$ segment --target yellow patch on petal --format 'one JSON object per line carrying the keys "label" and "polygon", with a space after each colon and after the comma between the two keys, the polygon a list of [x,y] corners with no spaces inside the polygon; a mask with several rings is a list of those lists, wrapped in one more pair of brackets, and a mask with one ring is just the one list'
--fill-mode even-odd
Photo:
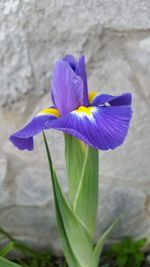
{"label": "yellow patch on petal", "polygon": [[91,115],[92,114],[91,110],[92,112],[92,107],[90,107],[80,106],[76,111],[76,112],[83,113],[87,115]]}
{"label": "yellow patch on petal", "polygon": [[82,117],[83,116],[87,116],[93,118],[93,112],[95,111],[95,107],[86,107],[82,106],[77,109],[72,112]]}
{"label": "yellow patch on petal", "polygon": [[97,95],[99,94],[95,91],[93,91],[89,93],[88,96],[89,103],[93,103],[92,102],[96,95]]}
{"label": "yellow patch on petal", "polygon": [[51,115],[56,117],[60,117],[60,114],[58,110],[54,108],[48,108],[41,110],[37,115],[37,116],[42,115]]}

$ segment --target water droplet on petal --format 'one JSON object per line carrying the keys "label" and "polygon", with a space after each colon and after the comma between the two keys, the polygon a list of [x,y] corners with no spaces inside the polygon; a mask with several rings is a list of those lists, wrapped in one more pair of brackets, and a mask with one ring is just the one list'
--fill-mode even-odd
{"label": "water droplet on petal", "polygon": [[105,102],[104,105],[108,107],[112,105],[108,102]]}

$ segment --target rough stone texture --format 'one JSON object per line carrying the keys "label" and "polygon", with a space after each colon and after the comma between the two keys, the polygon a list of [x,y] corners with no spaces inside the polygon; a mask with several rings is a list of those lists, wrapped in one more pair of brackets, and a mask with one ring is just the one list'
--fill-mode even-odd
{"label": "rough stone texture", "polygon": [[74,0],[50,0],[46,0],[42,1],[38,0],[2,0],[0,3],[0,10],[2,15],[0,17],[0,52],[1,72],[0,77],[1,93],[0,104],[3,105],[17,99],[23,95],[30,91],[35,95],[39,95],[46,91],[49,87],[49,79],[52,66],[55,60],[68,52],[72,52],[76,54],[85,53],[88,60],[93,60],[93,55],[97,56],[101,46],[101,36],[105,28],[116,30],[148,30],[150,23],[150,4],[149,0],[142,1],[138,0],[127,1],[123,0],[106,1],[100,0],[84,0],[80,1]]}
{"label": "rough stone texture", "polygon": [[[115,217],[122,213],[123,217],[121,223],[112,234],[112,238],[117,238],[127,235],[150,237],[150,166],[149,162],[150,148],[149,134],[150,130],[150,30],[150,2],[145,0],[119,1],[102,0],[86,1],[71,0],[66,1],[30,0],[1,0],[0,5],[1,14],[0,19],[0,63],[1,68],[0,75],[0,112],[1,130],[0,143],[1,147],[0,156],[0,225],[7,228],[11,233],[22,240],[39,247],[50,245],[54,250],[58,251],[58,242],[53,202],[53,198],[45,151],[41,134],[36,139],[34,152],[20,152],[11,145],[8,140],[9,135],[21,127],[37,113],[41,108],[49,106],[49,89],[51,68],[54,62],[67,53],[72,53],[78,56],[82,53],[86,54],[89,88],[109,93],[117,94],[127,91],[133,92],[133,106],[134,114],[128,137],[124,145],[116,150],[107,152],[100,152],[100,206],[97,233],[103,231],[112,221]],[[59,132],[52,131],[47,133],[54,163],[64,190],[67,193],[66,179],[64,170],[63,137]]]}

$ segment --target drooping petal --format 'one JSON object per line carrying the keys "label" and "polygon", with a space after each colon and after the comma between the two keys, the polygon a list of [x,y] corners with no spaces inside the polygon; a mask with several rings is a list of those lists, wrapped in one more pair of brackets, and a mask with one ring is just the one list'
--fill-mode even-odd
{"label": "drooping petal", "polygon": [[47,108],[38,113],[32,120],[31,122],[30,122],[23,128],[12,135],[10,136],[10,140],[18,149],[22,150],[26,149],[29,150],[33,150],[33,136],[41,132],[42,130],[47,129],[47,126],[45,124],[48,118],[51,122],[60,116],[58,110],[53,108]]}
{"label": "drooping petal", "polygon": [[129,93],[126,93],[119,96],[115,96],[106,94],[97,95],[97,94],[94,95],[93,93],[93,98],[91,98],[92,101],[91,102],[92,106],[95,106],[104,105],[108,103],[111,105],[109,106],[116,106],[127,105],[131,105],[132,97],[133,96]]}
{"label": "drooping petal", "polygon": [[85,57],[82,55],[79,59],[79,61],[78,61],[74,58],[75,57],[71,55],[67,55],[62,59],[67,62],[68,62],[76,74],[80,76],[83,82],[83,104],[84,106],[88,106],[89,104],[88,97],[88,93],[87,78],[85,62]]}
{"label": "drooping petal", "polygon": [[63,131],[81,140],[94,148],[103,150],[114,149],[123,143],[128,131],[129,123],[131,119],[132,113],[130,105],[126,105],[124,106],[97,107],[93,107],[85,108],[87,107],[82,107],[53,122],[47,121],[46,125],[51,128]]}
{"label": "drooping petal", "polygon": [[60,112],[61,115],[64,115],[76,109],[80,106],[83,105],[83,82],[81,78],[76,74],[68,63],[62,60],[63,61],[60,61],[55,65],[54,70],[52,75],[51,90],[52,94],[52,98],[56,107]]}

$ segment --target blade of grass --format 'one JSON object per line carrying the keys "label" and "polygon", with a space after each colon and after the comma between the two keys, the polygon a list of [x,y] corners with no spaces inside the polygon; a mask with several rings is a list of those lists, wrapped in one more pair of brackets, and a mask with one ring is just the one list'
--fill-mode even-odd
{"label": "blade of grass", "polygon": [[43,257],[42,253],[40,253],[31,248],[24,244],[22,242],[15,239],[4,229],[1,226],[0,229],[0,234],[4,236],[13,243],[14,247],[14,249],[16,249],[23,253],[26,256],[32,256],[38,259],[41,259],[42,261]]}
{"label": "blade of grass", "polygon": [[14,249],[14,242],[10,242],[4,246],[0,251],[0,256],[3,257],[8,256],[6,255]]}
{"label": "blade of grass", "polygon": [[111,225],[104,233],[99,239],[95,247],[93,252],[93,256],[92,256],[90,264],[89,263],[88,267],[97,267],[98,265],[99,260],[102,249],[105,242],[108,237],[108,236],[111,232],[113,229],[117,224],[120,220],[121,216],[119,216]]}
{"label": "blade of grass", "polygon": [[0,267],[22,267],[22,266],[14,263],[5,259],[5,258],[0,257]]}

